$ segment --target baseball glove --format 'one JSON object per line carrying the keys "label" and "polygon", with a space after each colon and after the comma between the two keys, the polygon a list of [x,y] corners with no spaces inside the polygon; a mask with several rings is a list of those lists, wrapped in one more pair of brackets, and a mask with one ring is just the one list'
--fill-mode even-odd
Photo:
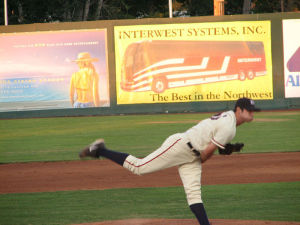
{"label": "baseball glove", "polygon": [[229,155],[233,153],[231,152],[240,152],[241,150],[244,146],[244,144],[242,143],[237,143],[233,144],[229,143],[225,145],[225,149],[220,148],[220,147],[218,148],[219,154],[224,155]]}

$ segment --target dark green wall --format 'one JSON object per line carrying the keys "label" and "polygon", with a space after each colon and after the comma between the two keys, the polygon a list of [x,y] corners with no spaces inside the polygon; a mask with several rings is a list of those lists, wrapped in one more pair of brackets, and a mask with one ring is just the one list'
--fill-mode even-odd
{"label": "dark green wall", "polygon": [[273,13],[271,14],[238,15],[230,16],[214,16],[200,17],[141,19],[123,20],[109,20],[101,21],[79,22],[41,24],[0,26],[0,33],[30,32],[43,31],[68,30],[106,28],[107,30],[108,60],[109,64],[110,88],[111,107],[107,108],[103,107],[99,108],[77,109],[62,109],[44,110],[24,111],[0,112],[0,118],[16,118],[39,117],[70,116],[105,115],[137,113],[163,113],[167,111],[170,113],[183,112],[207,112],[227,110],[232,108],[235,103],[231,101],[227,102],[197,102],[179,103],[147,104],[117,105],[116,98],[115,54],[114,49],[114,26],[132,25],[153,24],[184,23],[218,22],[239,21],[250,21],[271,20],[272,50],[272,58],[273,78],[274,96],[274,100],[264,100],[256,101],[258,106],[264,110],[287,109],[291,109],[300,108],[300,98],[294,98],[284,99],[284,80],[282,26],[282,19],[300,19],[300,13]]}

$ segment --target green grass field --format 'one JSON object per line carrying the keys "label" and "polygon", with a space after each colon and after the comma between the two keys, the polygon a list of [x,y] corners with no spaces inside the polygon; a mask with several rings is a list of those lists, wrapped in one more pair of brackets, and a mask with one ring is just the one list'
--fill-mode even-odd
{"label": "green grass field", "polygon": [[[174,133],[183,132],[201,120],[212,114],[166,114],[162,115],[139,115],[117,116],[87,117],[73,117],[32,119],[0,120],[0,163],[17,162],[44,161],[75,160],[80,149],[100,137],[104,138],[107,144],[110,148],[130,153],[139,156],[144,156],[156,149],[162,142],[165,138]],[[237,130],[237,135],[233,141],[239,141],[245,143],[244,153],[271,152],[300,151],[300,142],[299,138],[300,128],[300,111],[294,111],[290,112],[267,112],[257,113],[255,118],[259,121],[241,125]]]}
{"label": "green grass field", "polygon": [[[117,189],[97,191],[70,191],[43,193],[9,194],[0,195],[0,224],[11,225],[15,225],[30,224],[34,225],[47,224],[67,224],[133,218],[194,218],[186,203],[184,191],[182,187],[170,187],[168,188],[147,188],[125,189]],[[206,204],[207,213],[210,218],[228,219],[245,219],[285,221],[300,221],[300,216],[299,212],[300,202],[299,182],[292,182],[290,183],[241,184],[229,185],[209,185],[203,187],[204,197]]]}
{"label": "green grass field", "polygon": [[[130,153],[139,156],[145,156],[160,145],[165,138],[174,133],[182,132],[212,114],[166,114],[162,115],[139,115],[117,116],[49,118],[33,119],[0,120],[0,163],[44,161],[78,160],[77,154],[82,147],[100,137],[104,138],[110,148]],[[32,193],[0,194],[0,224],[6,225],[15,224],[67,224],[131,218],[194,218],[187,205],[184,192],[182,187],[172,187],[168,188],[152,188],[118,189],[91,191],[70,191],[43,193]],[[209,218],[242,219],[286,221],[300,221],[300,181],[298,182],[290,182],[259,184],[213,185],[203,186],[203,197]],[[255,115],[256,121],[238,127],[237,134],[233,142],[237,141],[246,143],[242,153],[279,152],[300,151],[300,111],[292,111],[290,112],[262,112]]]}

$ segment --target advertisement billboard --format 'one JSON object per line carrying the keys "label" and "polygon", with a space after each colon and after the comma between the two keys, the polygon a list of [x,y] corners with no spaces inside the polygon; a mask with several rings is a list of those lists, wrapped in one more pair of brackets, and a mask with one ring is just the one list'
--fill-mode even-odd
{"label": "advertisement billboard", "polygon": [[16,33],[0,34],[0,111],[32,110],[39,109],[47,109],[95,107],[105,107],[110,106],[107,58],[106,35],[106,29],[95,29],[91,30],[82,30],[60,31],[38,32]]}
{"label": "advertisement billboard", "polygon": [[209,23],[175,24],[122,26],[115,27],[116,82],[118,104],[151,103],[188,102],[195,101],[223,101],[234,100],[243,96],[255,99],[273,99],[270,21],[247,21],[243,22]]}
{"label": "advertisement billboard", "polygon": [[292,19],[288,20],[282,20],[283,26],[283,37],[284,59],[284,79],[285,93],[285,97],[288,98],[300,97],[300,41],[299,43],[300,35],[300,30],[299,32],[300,24],[300,19]]}

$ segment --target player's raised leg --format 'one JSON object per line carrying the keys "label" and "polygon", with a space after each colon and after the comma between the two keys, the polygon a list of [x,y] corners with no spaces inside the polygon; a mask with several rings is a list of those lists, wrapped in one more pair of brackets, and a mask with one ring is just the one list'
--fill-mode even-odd
{"label": "player's raised leg", "polygon": [[96,141],[82,150],[80,154],[79,153],[80,158],[89,157],[98,158],[102,156],[111,160],[117,163],[130,171],[135,174],[140,175],[150,173],[186,163],[195,160],[196,156],[191,152],[187,144],[187,140],[179,134],[176,134],[171,136],[156,150],[147,156],[141,159],[129,154],[115,151],[109,149],[105,147],[103,139],[96,140]]}

